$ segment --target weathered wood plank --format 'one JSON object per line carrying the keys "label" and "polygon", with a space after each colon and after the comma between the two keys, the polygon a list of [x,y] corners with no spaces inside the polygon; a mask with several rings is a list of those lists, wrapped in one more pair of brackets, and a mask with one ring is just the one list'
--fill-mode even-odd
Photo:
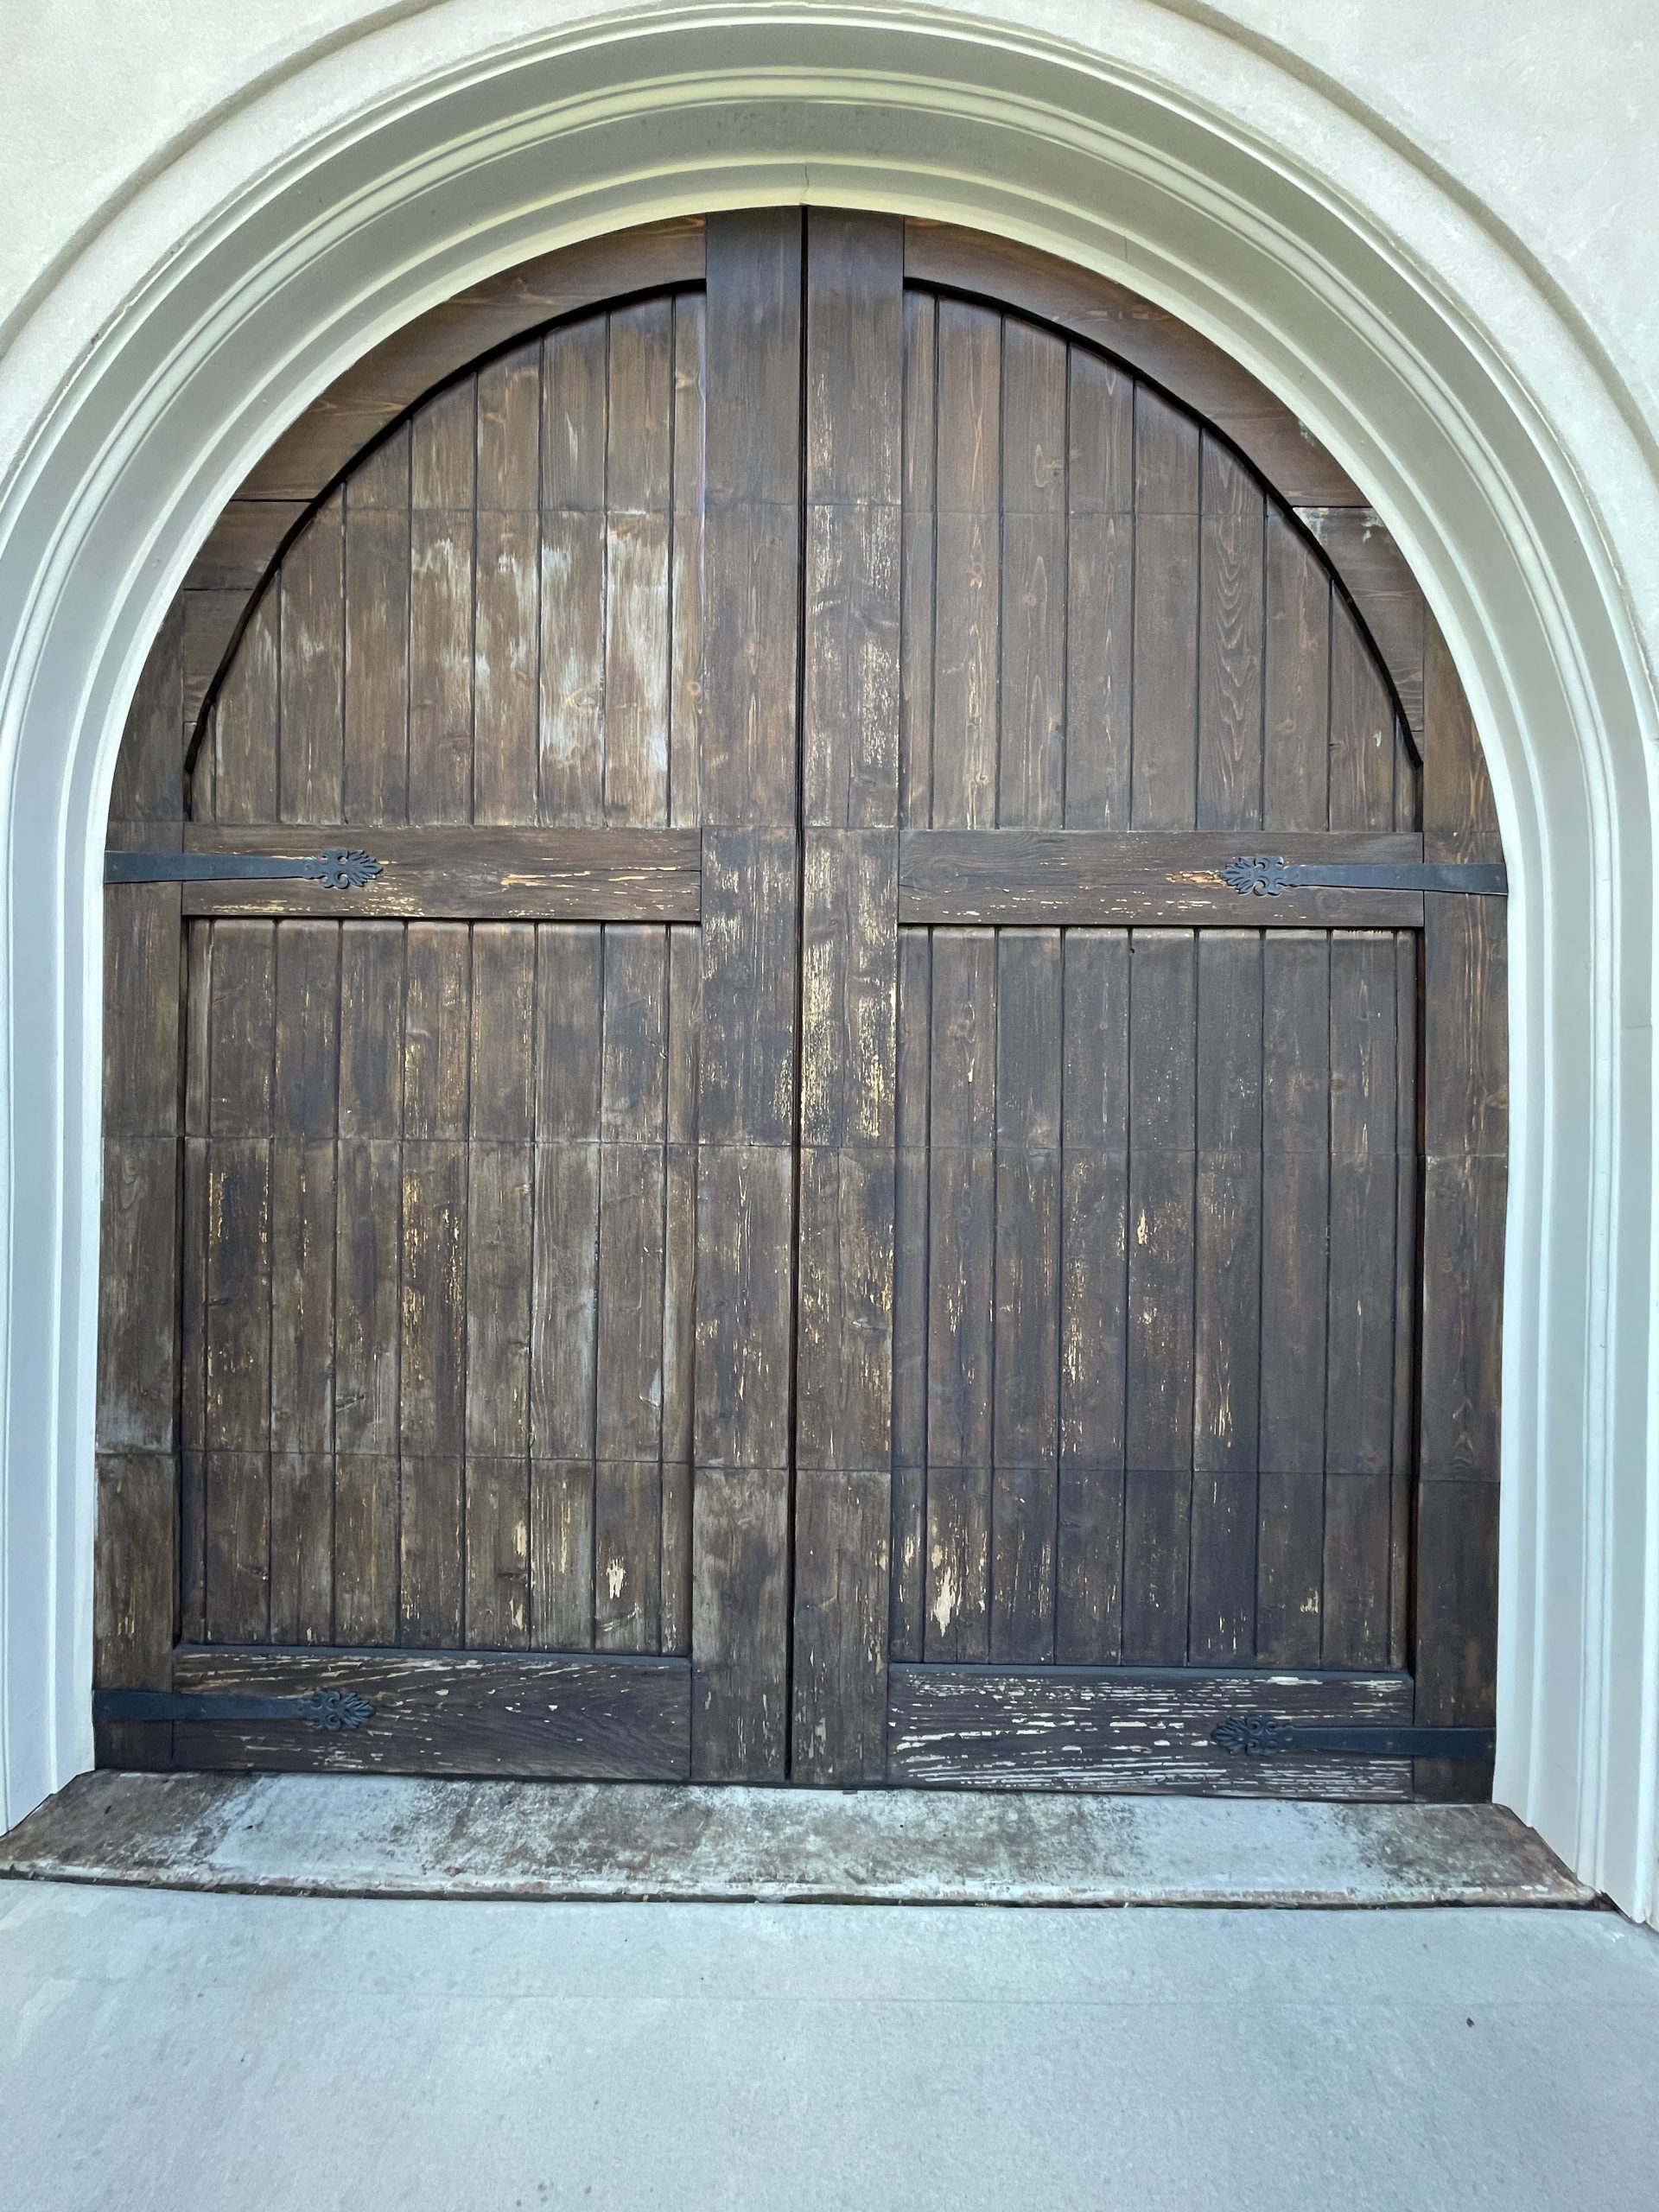
{"label": "weathered wood plank", "polygon": [[305,1697],[322,1688],[349,1689],[372,1703],[372,1719],[360,1729],[328,1733],[285,1723],[178,1723],[175,1763],[178,1766],[524,1776],[552,1779],[685,1779],[688,1769],[690,1669],[683,1659],[541,1656],[518,1652],[416,1654],[185,1651],[175,1661],[174,1688],[183,1694]]}
{"label": "weathered wood plank", "polygon": [[409,645],[410,575],[410,436],[406,428],[395,434],[345,486],[343,721],[344,725],[343,817],[370,825],[405,821],[409,812]]}
{"label": "weathered wood plank", "polygon": [[435,398],[411,423],[410,600],[410,603],[409,818],[418,823],[465,823],[473,817],[473,744],[476,441],[475,386],[467,378]]}
{"label": "weathered wood plank", "polygon": [[1205,435],[1202,447],[1197,823],[1205,829],[1251,829],[1261,823],[1263,772],[1264,499],[1261,490],[1241,464],[1216,440]]}
{"label": "weathered wood plank", "polygon": [[1422,892],[1298,887],[1267,897],[1237,893],[1220,873],[1230,861],[1262,849],[1294,865],[1414,865],[1421,860],[1421,841],[1410,833],[1344,837],[1281,832],[1268,841],[1247,832],[1128,833],[1001,829],[994,830],[907,830],[899,840],[899,919],[907,925],[1102,926],[1114,924],[1267,928],[1421,926]]}
{"label": "weathered wood plank", "polygon": [[890,1478],[887,1469],[870,1470],[798,1468],[795,1488],[791,1780],[843,1786],[880,1783],[885,1777]]}
{"label": "weathered wood plank", "polygon": [[685,830],[481,829],[461,836],[439,829],[360,830],[339,824],[308,833],[285,830],[188,830],[187,849],[206,853],[257,853],[297,858],[360,842],[382,865],[382,874],[358,887],[335,892],[307,879],[194,881],[182,886],[185,914],[426,919],[696,921],[700,912],[702,868],[699,833]]}
{"label": "weathered wood plank", "polygon": [[1390,1674],[1262,1675],[1193,1669],[899,1666],[891,1669],[888,1777],[913,1783],[1004,1788],[1028,1787],[1039,1777],[1045,1787],[1096,1790],[1181,1789],[1232,1795],[1398,1799],[1410,1796],[1409,1762],[1313,1752],[1258,1760],[1227,1755],[1210,1741],[1213,1728],[1229,1714],[1266,1711],[1288,1721],[1402,1725],[1411,1717],[1410,1677]]}
{"label": "weathered wood plank", "polygon": [[344,534],[343,495],[336,492],[318,511],[284,556],[280,573],[280,636],[281,736],[278,750],[278,804],[281,820],[296,823],[338,822],[343,811]]}

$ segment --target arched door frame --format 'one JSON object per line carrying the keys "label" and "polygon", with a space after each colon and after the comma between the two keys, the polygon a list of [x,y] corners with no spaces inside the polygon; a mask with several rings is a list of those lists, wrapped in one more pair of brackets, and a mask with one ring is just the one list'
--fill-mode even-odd
{"label": "arched door frame", "polygon": [[[156,208],[130,211],[151,273],[70,373],[51,376],[2,517],[10,994],[4,1745],[8,1818],[87,1762],[98,1110],[99,858],[119,729],[149,642],[213,515],[255,456],[342,366],[421,308],[536,251],[689,208],[801,199],[890,207],[1004,232],[1122,279],[1207,333],[1296,407],[1363,486],[1411,561],[1446,632],[1486,740],[1511,874],[1515,1122],[1509,1268],[1498,1792],[1631,1910],[1652,1909],[1658,1580],[1650,1440],[1652,690],[1630,607],[1643,531],[1659,543],[1640,489],[1598,512],[1584,486],[1638,454],[1616,398],[1534,291],[1559,361],[1580,368],[1601,409],[1569,449],[1452,287],[1412,276],[1400,241],[1325,180],[1356,174],[1384,195],[1402,156],[1266,61],[1263,81],[1326,128],[1323,171],[1279,147],[1271,162],[1227,117],[1211,35],[1167,23],[1163,53],[1133,68],[984,27],[924,28],[849,9],[836,23],[779,9],[729,23],[671,12],[477,60],[385,38],[356,54],[353,121],[319,124],[346,54],[264,95],[195,151],[201,210],[184,240]],[[1488,275],[1491,297],[1524,305],[1531,287],[1515,259]],[[242,181],[206,212],[210,152]],[[24,391],[38,362],[25,342],[14,369]],[[98,241],[75,276],[99,282]]]}

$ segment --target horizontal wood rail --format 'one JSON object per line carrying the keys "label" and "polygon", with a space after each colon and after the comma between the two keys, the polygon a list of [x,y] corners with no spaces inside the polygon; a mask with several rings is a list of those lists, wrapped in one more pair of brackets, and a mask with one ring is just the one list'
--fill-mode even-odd
{"label": "horizontal wood rail", "polygon": [[1414,1719],[1414,1680],[1404,1673],[1325,1673],[1262,1670],[910,1663],[889,1668],[888,1780],[903,1783],[1007,1788],[1040,1777],[1046,1786],[1102,1791],[1168,1789],[1233,1794],[1398,1800],[1411,1796],[1409,1758],[1355,1758],[1342,1752],[1297,1746],[1269,1759],[1234,1757],[1213,1740],[1218,1723],[1268,1710],[1287,1725],[1407,1727]]}
{"label": "horizontal wood rail", "polygon": [[[106,860],[106,880],[144,880],[140,862],[152,862],[152,880],[176,880],[184,874],[183,912],[188,916],[322,917],[354,919],[391,918],[696,922],[701,912],[701,835],[694,830],[484,828],[464,824],[439,828],[375,828],[355,824],[235,828],[186,826],[184,855],[111,854]],[[213,856],[304,860],[340,852],[364,854],[378,868],[367,880],[338,887],[325,868],[313,875],[206,878],[194,870]]]}
{"label": "horizontal wood rail", "polygon": [[[685,1779],[690,1770],[690,1667],[686,1658],[607,1654],[181,1646],[174,1654],[169,1707],[175,1767],[349,1770],[539,1777]],[[315,1725],[312,1708],[343,1699],[366,1719],[336,1729]],[[202,1698],[201,1719],[180,1718],[179,1707]],[[245,1717],[231,1717],[216,1701],[228,1697]]]}
{"label": "horizontal wood rail", "polygon": [[1417,834],[1231,831],[1126,834],[1075,830],[906,830],[899,840],[899,921],[909,925],[1175,926],[1179,927],[1397,929],[1423,926],[1423,889],[1289,884],[1270,897],[1241,893],[1223,872],[1241,860],[1268,854],[1294,867],[1421,868],[1423,841]]}

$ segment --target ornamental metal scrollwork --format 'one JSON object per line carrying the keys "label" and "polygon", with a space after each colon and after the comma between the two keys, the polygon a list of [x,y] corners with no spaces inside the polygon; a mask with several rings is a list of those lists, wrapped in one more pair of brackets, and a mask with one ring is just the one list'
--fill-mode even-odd
{"label": "ornamental metal scrollwork", "polygon": [[302,864],[305,875],[334,890],[358,889],[382,874],[382,863],[363,849],[327,849],[318,857],[307,859]]}
{"label": "ornamental metal scrollwork", "polygon": [[296,1718],[304,1718],[315,1731],[332,1733],[364,1728],[373,1716],[374,1707],[369,1700],[356,1692],[333,1688],[317,1690],[308,1698],[296,1701]]}
{"label": "ornamental metal scrollwork", "polygon": [[1223,878],[1232,889],[1242,894],[1278,896],[1290,880],[1287,863],[1281,856],[1255,855],[1242,855],[1223,867]]}
{"label": "ornamental metal scrollwork", "polygon": [[1211,1740],[1217,1747],[1231,1756],[1260,1757],[1289,1749],[1294,1740],[1289,1724],[1269,1713],[1254,1713],[1230,1716],[1221,1721],[1212,1732]]}

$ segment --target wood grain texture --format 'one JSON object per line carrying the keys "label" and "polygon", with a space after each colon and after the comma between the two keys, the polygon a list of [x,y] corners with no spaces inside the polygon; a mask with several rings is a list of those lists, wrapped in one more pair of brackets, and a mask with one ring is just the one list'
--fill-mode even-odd
{"label": "wood grain texture", "polygon": [[511,1653],[382,1654],[364,1652],[208,1651],[185,1649],[173,1661],[173,1687],[179,1694],[305,1697],[321,1688],[350,1689],[373,1705],[372,1720],[363,1729],[323,1735],[301,1723],[179,1723],[174,1763],[179,1767],[525,1776],[550,1779],[685,1779],[688,1764],[690,1668],[680,1659]]}
{"label": "wood grain texture", "polygon": [[1209,1741],[1212,1730],[1229,1713],[1266,1710],[1292,1722],[1401,1723],[1411,1714],[1412,1685],[1407,1675],[1380,1673],[1339,1676],[1279,1673],[1268,1681],[1244,1672],[1038,1667],[1015,1669],[903,1665],[893,1667],[888,1742],[888,1779],[919,1784],[1000,1789],[1030,1787],[1112,1791],[1170,1789],[1264,1796],[1397,1799],[1410,1796],[1410,1762],[1311,1752],[1268,1760],[1229,1757]]}
{"label": "wood grain texture", "polygon": [[308,833],[287,829],[188,830],[188,851],[302,858],[339,847],[367,849],[384,872],[361,887],[337,892],[307,879],[200,880],[181,886],[188,917],[239,914],[285,918],[537,920],[696,921],[700,913],[702,868],[699,834],[690,830],[472,830],[464,837],[436,827],[363,828],[334,823]]}
{"label": "wood grain texture", "polygon": [[[1200,831],[1132,833],[1021,830],[907,830],[899,840],[899,918],[906,925],[1101,926],[1113,924],[1298,929],[1320,925],[1359,928],[1421,925],[1422,892],[1292,887],[1268,898],[1239,893],[1221,879],[1224,867],[1263,843],[1262,838]],[[1293,864],[1412,865],[1421,859],[1421,840],[1408,834],[1341,836],[1281,833],[1271,841],[1271,852]]]}

